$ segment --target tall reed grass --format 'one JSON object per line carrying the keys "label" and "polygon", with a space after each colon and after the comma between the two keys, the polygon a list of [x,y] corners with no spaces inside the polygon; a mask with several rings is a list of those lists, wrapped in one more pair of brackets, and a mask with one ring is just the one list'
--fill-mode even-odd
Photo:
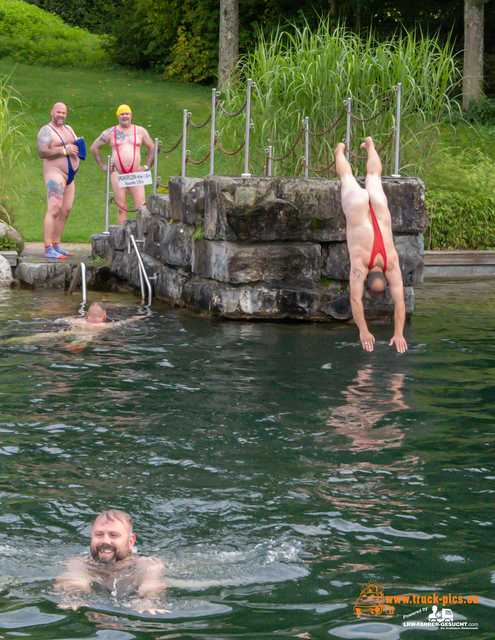
{"label": "tall reed grass", "polygon": [[0,218],[11,224],[9,212],[9,199],[11,195],[10,186],[10,179],[14,170],[22,170],[23,165],[21,158],[29,153],[29,147],[27,143],[26,132],[29,123],[29,119],[24,110],[24,105],[21,99],[9,84],[10,76],[0,76]]}
{"label": "tall reed grass", "polygon": [[[240,62],[239,82],[221,98],[230,112],[241,106],[245,98],[247,77],[255,83],[252,107],[251,173],[262,174],[265,163],[265,147],[273,144],[273,156],[280,157],[289,150],[301,128],[303,118],[309,116],[309,129],[316,132],[325,130],[335,122],[344,108],[345,99],[352,97],[352,112],[361,118],[369,118],[380,110],[393,93],[398,83],[402,83],[401,172],[423,177],[435,151],[439,123],[459,108],[455,99],[460,72],[451,41],[441,43],[439,39],[417,31],[379,41],[370,33],[365,38],[352,33],[343,26],[332,28],[328,20],[322,19],[317,29],[303,28],[277,29],[269,38],[261,35],[256,50]],[[352,121],[351,136],[351,150],[360,155],[359,143],[370,134],[380,147],[388,139],[396,123],[395,98],[378,118],[366,123]],[[345,139],[346,119],[345,114],[331,134],[311,139],[310,166],[319,167],[327,166],[333,159],[333,150],[337,143]],[[238,119],[219,121],[220,139],[229,140],[229,147],[235,147],[243,138],[243,126]],[[286,161],[274,164],[274,174],[294,175],[300,165],[304,149],[302,141]],[[393,160],[393,138],[381,154],[385,173],[391,173]],[[357,170],[362,173],[365,164],[358,160]]]}

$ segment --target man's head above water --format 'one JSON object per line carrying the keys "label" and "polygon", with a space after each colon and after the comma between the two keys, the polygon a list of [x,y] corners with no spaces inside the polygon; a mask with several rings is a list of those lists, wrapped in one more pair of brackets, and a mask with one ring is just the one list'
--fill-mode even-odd
{"label": "man's head above water", "polygon": [[106,309],[104,305],[100,302],[93,302],[90,306],[86,315],[87,322],[94,323],[101,323],[105,322],[106,318]]}
{"label": "man's head above water", "polygon": [[93,525],[90,548],[92,556],[97,563],[112,563],[126,558],[132,551],[136,538],[133,532],[132,519],[128,513],[117,510],[109,510],[100,514],[96,519]]}

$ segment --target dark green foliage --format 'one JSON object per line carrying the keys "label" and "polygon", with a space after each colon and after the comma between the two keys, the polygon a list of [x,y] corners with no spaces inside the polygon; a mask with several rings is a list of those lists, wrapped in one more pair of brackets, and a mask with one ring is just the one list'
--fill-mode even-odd
{"label": "dark green foliage", "polygon": [[18,62],[35,63],[50,66],[63,66],[83,68],[92,68],[104,66],[107,61],[100,38],[76,27],[69,27],[59,17],[46,12],[21,0],[2,0],[0,4],[0,58],[10,58]]}
{"label": "dark green foliage", "polygon": [[[179,77],[190,81],[209,82],[216,77],[218,61],[219,0],[121,0],[123,5],[115,21],[114,59],[125,66],[144,69],[150,68],[160,72],[166,77]],[[420,0],[415,3],[403,3],[399,5],[395,2],[339,0],[335,15],[330,15],[330,22],[335,25],[345,23],[356,32],[372,30],[380,37],[405,29],[409,30],[420,24],[426,34],[439,32],[446,38],[452,32],[461,47],[463,34],[463,0],[455,0],[447,3],[443,0]],[[318,26],[321,16],[329,16],[330,3],[326,0],[309,0],[302,5],[289,0],[243,0],[239,5],[239,43],[241,56],[252,52],[256,47],[259,33],[269,34],[279,25],[291,24],[295,28],[307,25],[313,29]]]}
{"label": "dark green foliage", "polygon": [[84,28],[93,33],[102,34],[108,34],[113,31],[115,20],[118,19],[119,12],[125,0],[26,0],[27,2],[36,6],[48,12],[58,15],[69,25]]}
{"label": "dark green foliage", "polygon": [[466,121],[483,125],[495,125],[495,99],[484,96],[479,100],[472,100],[469,105],[468,110],[463,114]]}
{"label": "dark green foliage", "polygon": [[494,231],[495,227],[495,195],[487,191],[467,192],[441,189],[428,190],[426,196],[430,218],[430,226],[425,239],[425,248],[435,250],[482,250],[493,249],[495,245]]}
{"label": "dark green foliage", "polygon": [[10,237],[6,235],[2,236],[0,236],[0,251],[15,251],[17,248],[16,242]]}

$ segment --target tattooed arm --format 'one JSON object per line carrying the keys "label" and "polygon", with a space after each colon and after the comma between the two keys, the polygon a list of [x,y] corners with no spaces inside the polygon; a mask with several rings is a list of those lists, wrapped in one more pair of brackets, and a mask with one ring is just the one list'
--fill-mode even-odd
{"label": "tattooed arm", "polygon": [[52,137],[51,130],[48,125],[46,125],[40,129],[37,138],[37,147],[40,158],[45,159],[53,159],[65,156],[63,148],[55,149],[50,148]]}
{"label": "tattooed arm", "polygon": [[102,133],[93,143],[90,148],[90,151],[98,165],[103,171],[107,171],[107,165],[103,160],[101,156],[100,149],[105,145],[110,143],[110,135],[113,129],[114,128],[109,128]]}
{"label": "tattooed arm", "polygon": [[[143,143],[146,147],[148,149],[147,158],[145,163],[148,169],[152,167],[154,162],[154,151],[155,145],[149,134],[146,129],[142,128],[142,139]],[[144,170],[144,166],[140,166],[140,170]]]}

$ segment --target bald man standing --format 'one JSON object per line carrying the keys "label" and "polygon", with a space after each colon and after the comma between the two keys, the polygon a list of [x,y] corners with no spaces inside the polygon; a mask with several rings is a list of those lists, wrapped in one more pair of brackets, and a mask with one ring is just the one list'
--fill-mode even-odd
{"label": "bald man standing", "polygon": [[[119,186],[118,175],[147,171],[152,166],[154,158],[154,143],[147,131],[144,127],[132,125],[132,110],[127,104],[121,104],[116,111],[118,124],[105,130],[92,144],[90,150],[96,162],[103,171],[107,171],[107,166],[101,156],[100,149],[108,143],[111,149],[111,182],[117,204],[118,216],[118,224],[123,225],[127,217],[127,192],[128,190],[134,202],[134,208],[145,205],[146,201],[144,186],[140,185],[126,187]],[[148,150],[146,163],[141,166],[141,148],[143,144]]]}
{"label": "bald man standing", "polygon": [[60,248],[60,242],[67,218],[71,212],[75,195],[75,189],[74,178],[79,168],[81,150],[76,142],[77,138],[72,128],[65,124],[67,113],[67,106],[59,101],[53,107],[51,111],[51,122],[40,129],[37,139],[37,147],[39,156],[43,159],[43,167],[44,179],[47,190],[47,212],[44,220],[43,231],[45,250],[44,257],[50,259],[65,259],[73,254]]}

